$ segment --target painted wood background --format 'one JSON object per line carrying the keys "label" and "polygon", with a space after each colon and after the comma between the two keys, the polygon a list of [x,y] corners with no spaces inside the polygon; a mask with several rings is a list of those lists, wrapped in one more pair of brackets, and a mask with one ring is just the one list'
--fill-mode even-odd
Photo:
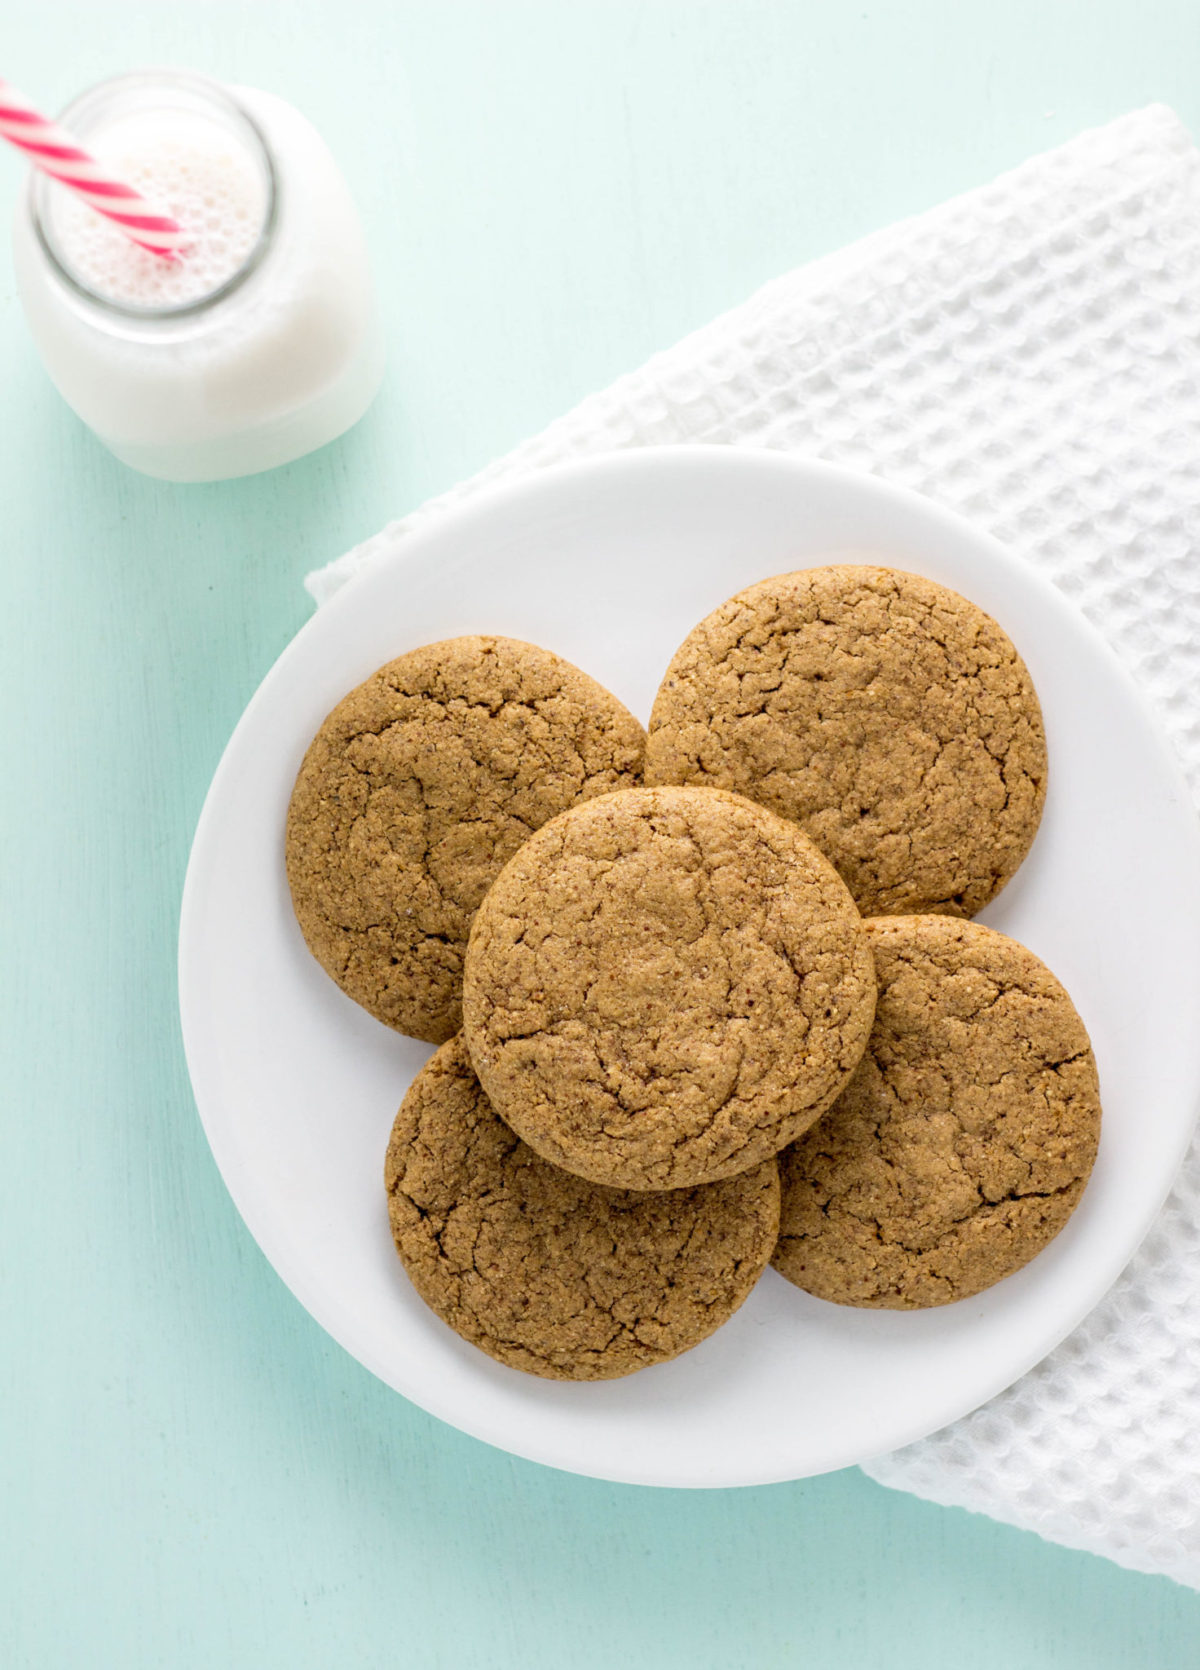
{"label": "painted wood background", "polygon": [[[308,111],[333,144],[360,198],[384,296],[392,359],[383,396],[352,437],[299,464],[247,482],[182,489],[137,478],[107,457],[56,398],[33,355],[0,250],[0,888],[0,1663],[15,1670],[314,1670],[331,1665],[459,1670],[845,1666],[1193,1670],[1200,1658],[1200,1596],[875,1487],[855,1470],[798,1485],[716,1494],[661,1493],[581,1481],[514,1460],[441,1426],[381,1387],[329,1341],[282,1287],[241,1225],[210,1160],[190,1099],[174,1006],[175,919],[191,832],[220,749],[255,685],[308,612],[301,574],[535,430],[565,407],[787,267],[969,186],[1090,124],[1157,97],[1200,126],[1200,23],[1192,0],[917,0],[910,3],[503,0],[197,0],[171,7],[135,0],[0,0],[1,72],[53,105],[98,76],[157,61],[275,89]],[[0,157],[0,196],[16,194],[19,165]]]}

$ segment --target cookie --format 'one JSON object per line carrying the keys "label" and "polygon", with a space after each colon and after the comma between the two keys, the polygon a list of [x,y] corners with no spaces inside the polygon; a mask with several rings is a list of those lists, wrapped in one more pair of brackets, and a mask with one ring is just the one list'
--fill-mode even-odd
{"label": "cookie", "polygon": [[458,1037],[442,1046],[415,1080],[394,1123],[385,1166],[390,1223],[397,1250],[419,1295],[454,1331],[493,1357],[517,1369],[557,1380],[596,1380],[620,1377],[679,1355],[707,1337],[739,1308],[765,1267],[775,1244],[779,1214],[778,1168],[774,1159],[711,1187],[647,1194],[597,1187],[544,1162],[497,1117],[473,1072],[464,1043]]}
{"label": "cookie", "polygon": [[939,1305],[974,1295],[1027,1263],[1063,1228],[1083,1193],[1097,1151],[1101,1107],[1096,1068],[1086,1029],[1062,986],[1030,951],[991,929],[935,915],[869,921],[879,987],[876,1017],[866,1054],[843,1095],[813,1129],[781,1157],[783,1212],[775,1267],[806,1291],[841,1304],[906,1310]]}
{"label": "cookie", "polygon": [[531,644],[498,637],[464,637],[415,650],[384,666],[333,708],[307,751],[291,799],[286,828],[286,865],[295,913],[310,951],[345,992],[387,1025],[435,1044],[454,1034],[461,1022],[461,968],[473,914],[494,877],[529,834],[575,802],[640,781],[644,738],[642,727],[610,693],[570,663]]}
{"label": "cookie", "polygon": [[464,978],[464,1024],[473,1063],[497,1111],[541,1156],[593,1182],[633,1189],[671,1189],[712,1182],[754,1167],[801,1133],[838,1094],[866,1046],[874,1004],[874,973],[861,919],[836,872],[795,825],[742,798],[711,790],[664,788],[624,790],[577,807],[541,828],[505,867],[479,910],[471,935]]}
{"label": "cookie", "polygon": [[1047,765],[1041,710],[1029,675],[1014,646],[993,620],[966,599],[923,578],[879,566],[833,566],[777,576],[735,595],[700,623],[676,652],[658,693],[649,725],[645,782],[707,785],[745,794],[800,824],[839,870],[864,915],[931,912],[969,918],[991,899],[1016,871],[1036,834],[1045,796]]}

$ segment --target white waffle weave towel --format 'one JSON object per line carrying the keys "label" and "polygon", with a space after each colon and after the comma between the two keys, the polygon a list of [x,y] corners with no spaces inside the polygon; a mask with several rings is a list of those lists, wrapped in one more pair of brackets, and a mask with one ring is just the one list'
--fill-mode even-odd
{"label": "white waffle weave towel", "polygon": [[[400,543],[410,529],[496,481],[593,452],[638,445],[704,441],[782,449],[870,470],[950,504],[1043,568],[1102,630],[1149,697],[1200,795],[1200,154],[1171,111],[1153,106],[1086,134],[976,191],[769,284],[748,301],[576,409],[477,477],[401,520],[307,580],[317,602]],[[1200,1587],[1200,1145],[1195,1147],[1158,1225],[1114,1289],[1077,1331],[1038,1368],[983,1408],[938,1434],[866,1466],[877,1481],[989,1514],[1058,1541]]]}

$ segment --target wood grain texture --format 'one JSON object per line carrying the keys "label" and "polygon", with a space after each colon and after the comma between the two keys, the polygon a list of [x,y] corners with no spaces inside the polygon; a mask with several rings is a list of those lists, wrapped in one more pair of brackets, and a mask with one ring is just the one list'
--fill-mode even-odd
{"label": "wood grain texture", "polygon": [[[172,62],[278,90],[309,112],[336,148],[360,198],[382,285],[392,356],[385,393],[355,434],[312,458],[258,479],[204,488],[165,487],[117,466],[64,409],[35,361],[0,253],[0,503],[4,508],[0,774],[0,1663],[15,1670],[387,1667],[460,1670],[846,1666],[1192,1670],[1200,1596],[876,1488],[855,1471],[792,1486],[724,1493],[653,1492],[581,1481],[517,1461],[452,1432],[385,1390],[330,1342],[283,1289],[242,1227],[209,1159],[186,1082],[174,1005],[177,906],[191,832],[220,750],[254,686],[307,613],[301,574],[533,431],[560,410],[775,274],[1153,96],[1200,121],[1200,49],[1191,0],[1092,0],[1085,24],[1074,0],[912,0],[911,4],[745,3],[367,0],[199,0],[187,7],[4,0],[5,73],[53,104],[96,77],[141,63]],[[0,190],[14,192],[20,169],[2,160]]]}

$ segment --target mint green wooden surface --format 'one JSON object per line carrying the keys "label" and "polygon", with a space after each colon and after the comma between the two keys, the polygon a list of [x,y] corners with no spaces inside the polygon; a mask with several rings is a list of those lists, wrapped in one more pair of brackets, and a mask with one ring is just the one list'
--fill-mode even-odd
{"label": "mint green wooden surface", "polygon": [[[202,0],[170,7],[127,0],[0,0],[1,74],[55,105],[101,74],[164,61],[277,90],[310,113],[337,151],[360,199],[383,290],[392,354],[385,392],[357,433],[319,455],[261,479],[182,489],[137,478],[109,459],[60,404],[33,357],[0,253],[1,712],[0,1136],[0,1665],[6,1670],[366,1670],[858,1666],[900,1670],[1193,1670],[1200,1661],[1200,1596],[996,1525],[880,1490],[855,1470],[797,1485],[715,1494],[656,1492],[579,1480],[517,1461],[447,1429],[381,1387],[321,1333],[267,1267],[223,1192],[193,1109],[178,1036],[174,982],[175,918],[191,832],[220,750],[250,692],[308,612],[301,574],[522,438],[568,405],[789,266],[965,188],[1092,123],[1162,98],[1200,129],[1200,18],[1193,0],[915,0],[910,4],[435,3]],[[20,168],[1,157],[0,200],[12,201]]]}

